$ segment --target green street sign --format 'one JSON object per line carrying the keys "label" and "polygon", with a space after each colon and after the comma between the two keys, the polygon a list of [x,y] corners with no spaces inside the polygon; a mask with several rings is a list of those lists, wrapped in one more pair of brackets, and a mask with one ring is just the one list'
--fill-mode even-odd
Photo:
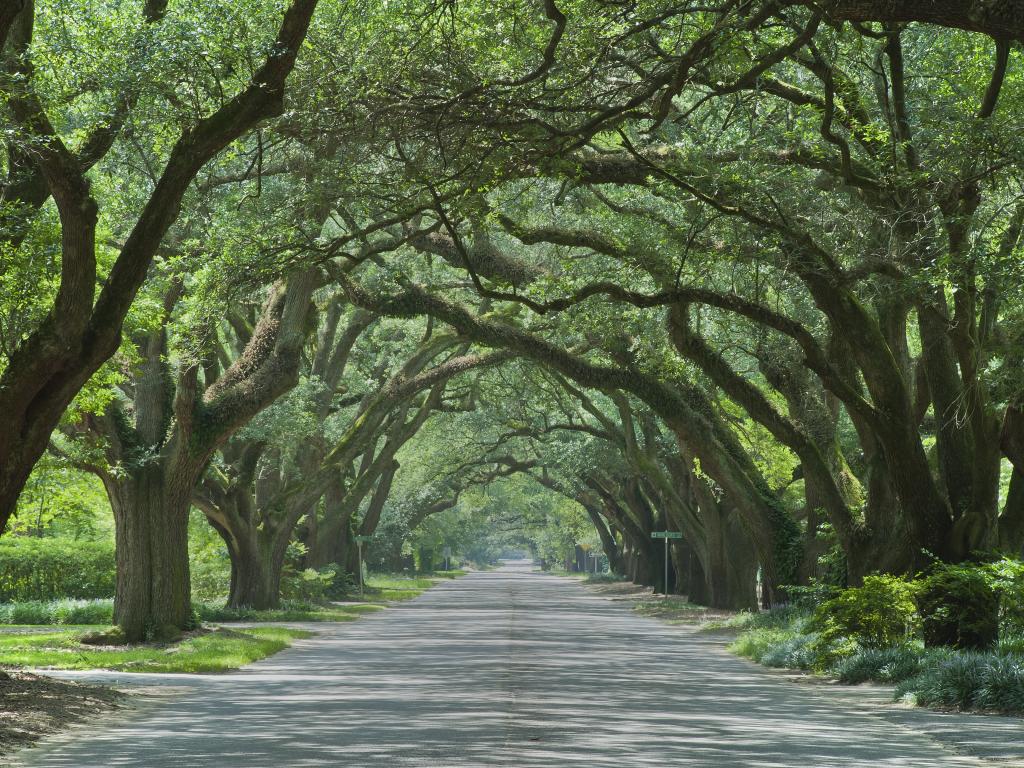
{"label": "green street sign", "polygon": [[365,543],[370,541],[372,537],[367,535],[355,535],[354,540],[358,543]]}
{"label": "green street sign", "polygon": [[651,533],[651,537],[655,539],[683,539],[682,533],[674,531],[656,531]]}

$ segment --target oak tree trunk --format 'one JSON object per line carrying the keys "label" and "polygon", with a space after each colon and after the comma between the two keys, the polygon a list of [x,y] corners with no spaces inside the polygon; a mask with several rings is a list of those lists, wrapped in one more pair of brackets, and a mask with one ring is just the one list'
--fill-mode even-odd
{"label": "oak tree trunk", "polygon": [[114,512],[117,579],[114,607],[114,622],[123,629],[128,642],[175,637],[191,623],[190,587],[187,536],[189,501],[181,497],[165,479],[163,469],[158,463],[133,470],[124,478],[108,481],[108,491]]}

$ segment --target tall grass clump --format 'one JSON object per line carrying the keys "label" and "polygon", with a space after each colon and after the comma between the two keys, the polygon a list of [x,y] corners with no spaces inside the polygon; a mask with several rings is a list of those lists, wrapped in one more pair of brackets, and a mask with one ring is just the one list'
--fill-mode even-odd
{"label": "tall grass clump", "polygon": [[749,658],[768,667],[787,667],[801,669],[811,669],[814,664],[813,646],[818,637],[814,634],[807,634],[793,627],[791,622],[789,627],[777,628],[758,628],[742,633],[731,646],[730,650],[738,655]]}
{"label": "tall grass clump", "polygon": [[110,625],[113,620],[113,600],[109,599],[86,600],[82,599],[62,599],[50,601],[25,601],[0,604],[0,624],[31,625]]}
{"label": "tall grass clump", "polygon": [[883,649],[863,649],[853,655],[840,660],[832,670],[839,681],[845,684],[857,684],[871,681],[889,683],[897,683],[920,674],[923,659],[919,649],[903,646]]}

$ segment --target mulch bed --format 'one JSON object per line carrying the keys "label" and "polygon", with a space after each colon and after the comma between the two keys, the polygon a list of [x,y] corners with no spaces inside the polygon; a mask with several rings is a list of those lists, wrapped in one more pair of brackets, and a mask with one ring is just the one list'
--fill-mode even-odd
{"label": "mulch bed", "polygon": [[0,755],[31,744],[46,735],[120,707],[126,699],[126,695],[108,687],[83,684],[49,678],[21,671],[0,671]]}

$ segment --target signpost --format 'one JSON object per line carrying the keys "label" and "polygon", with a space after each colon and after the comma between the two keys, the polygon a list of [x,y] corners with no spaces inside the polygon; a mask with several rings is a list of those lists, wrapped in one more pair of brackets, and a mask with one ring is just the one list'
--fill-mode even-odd
{"label": "signpost", "polygon": [[445,571],[450,571],[450,560],[452,555],[452,551],[449,546],[445,546],[443,550],[443,555],[445,559]]}
{"label": "signpost", "polygon": [[682,533],[674,531],[664,531],[655,531],[650,534],[653,539],[664,539],[664,576],[663,589],[664,595],[667,599],[668,593],[668,582],[669,542],[670,539],[682,539]]}
{"label": "signpost", "polygon": [[364,593],[363,564],[362,550],[363,544],[371,540],[371,536],[365,535],[356,535],[354,538],[357,544],[358,552],[359,588],[360,586],[360,597],[363,597]]}

